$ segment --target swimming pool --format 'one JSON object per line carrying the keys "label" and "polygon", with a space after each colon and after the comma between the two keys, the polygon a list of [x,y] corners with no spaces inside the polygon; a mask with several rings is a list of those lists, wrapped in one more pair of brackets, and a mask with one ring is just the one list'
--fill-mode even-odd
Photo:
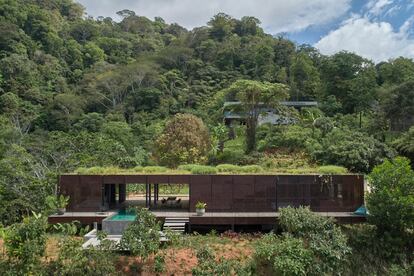
{"label": "swimming pool", "polygon": [[118,213],[108,218],[107,220],[112,221],[134,221],[136,217],[135,213],[132,211],[123,210],[119,210]]}

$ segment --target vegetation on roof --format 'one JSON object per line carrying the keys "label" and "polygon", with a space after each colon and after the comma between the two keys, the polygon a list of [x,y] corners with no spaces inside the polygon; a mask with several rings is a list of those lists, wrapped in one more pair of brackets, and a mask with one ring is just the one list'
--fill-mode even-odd
{"label": "vegetation on roof", "polygon": [[151,166],[143,167],[139,166],[131,169],[125,169],[117,167],[101,167],[79,168],[74,172],[75,174],[90,175],[108,175],[112,174],[116,175],[129,174],[193,174],[198,175],[221,174],[301,174],[299,175],[308,174],[348,174],[349,172],[346,168],[338,166],[322,166],[310,168],[289,168],[269,169],[265,169],[258,165],[248,165],[242,166],[230,164],[222,164],[215,166],[210,166],[194,164],[190,164],[186,165],[182,165],[175,169],[159,166]]}

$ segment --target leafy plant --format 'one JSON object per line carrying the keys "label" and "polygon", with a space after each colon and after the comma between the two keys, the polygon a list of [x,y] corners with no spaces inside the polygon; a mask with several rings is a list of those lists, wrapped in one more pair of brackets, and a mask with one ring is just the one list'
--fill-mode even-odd
{"label": "leafy plant", "polygon": [[306,247],[305,242],[301,239],[292,237],[289,233],[282,236],[278,236],[272,233],[263,236],[257,243],[255,246],[254,260],[255,259],[259,274],[268,275],[311,275],[312,270],[313,258],[314,258],[312,250]]}
{"label": "leafy plant", "polygon": [[29,217],[25,217],[21,223],[17,223],[10,226],[4,230],[4,245],[6,249],[7,268],[18,274],[40,273],[41,269],[41,259],[45,253],[46,243],[46,231],[47,225],[46,218],[39,214],[32,213],[34,214]]}
{"label": "leafy plant", "polygon": [[287,207],[280,210],[279,223],[282,229],[294,237],[303,239],[308,249],[312,251],[314,257],[313,264],[311,269],[312,273],[318,275],[328,273],[336,273],[344,270],[344,266],[347,260],[347,257],[350,252],[350,248],[347,244],[347,238],[335,224],[333,219],[321,216],[304,207],[296,208]]}
{"label": "leafy plant", "polygon": [[204,175],[211,174],[217,174],[217,169],[215,167],[207,166],[197,165],[199,166],[195,166],[191,169],[191,173],[194,174]]}
{"label": "leafy plant", "polygon": [[85,249],[82,248],[83,240],[71,237],[66,237],[60,241],[59,245],[60,249],[57,259],[53,261],[48,265],[49,273],[61,275],[89,275],[117,275],[114,260],[114,255],[112,251],[114,247],[113,241],[105,240],[106,236],[99,232],[98,238],[100,245],[96,247],[92,247]]}
{"label": "leafy plant", "polygon": [[154,259],[154,271],[157,273],[161,273],[165,271],[165,257],[162,255],[156,255]]}
{"label": "leafy plant", "polygon": [[207,205],[206,203],[198,201],[195,206],[196,209],[205,209]]}
{"label": "leafy plant", "polygon": [[161,226],[154,215],[147,209],[143,208],[138,208],[134,211],[136,212],[136,217],[135,221],[130,224],[125,230],[122,236],[120,243],[120,248],[124,249],[128,249],[133,255],[140,256],[144,260],[151,254],[156,253],[160,246],[160,233]]}
{"label": "leafy plant", "polygon": [[215,258],[214,252],[209,246],[205,246],[198,250],[196,254],[198,261],[197,266],[192,269],[192,274],[196,276],[221,275],[243,275],[244,272],[242,266],[237,262],[232,260],[228,260],[221,258],[217,261]]}
{"label": "leafy plant", "polygon": [[414,172],[410,166],[410,161],[406,158],[398,157],[392,160],[386,160],[383,164],[376,166],[369,176],[371,190],[367,197],[367,207],[370,213],[368,218],[370,222],[377,226],[380,233],[389,232],[395,235],[403,235],[408,231],[414,229]]}

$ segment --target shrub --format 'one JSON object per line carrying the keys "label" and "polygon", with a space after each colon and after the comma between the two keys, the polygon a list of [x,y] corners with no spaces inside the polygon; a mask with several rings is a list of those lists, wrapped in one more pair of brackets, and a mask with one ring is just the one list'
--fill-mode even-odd
{"label": "shrub", "polygon": [[192,275],[197,276],[223,275],[249,275],[244,270],[245,268],[241,266],[241,264],[237,262],[232,260],[228,260],[221,258],[217,261],[214,254],[213,250],[207,246],[205,246],[198,250],[196,254],[198,261],[197,266],[192,269]]}
{"label": "shrub", "polygon": [[218,172],[227,172],[234,173],[239,171],[240,169],[240,167],[236,165],[230,164],[219,164],[221,165],[217,165],[216,168]]}
{"label": "shrub", "polygon": [[146,166],[148,167],[143,167],[142,172],[145,173],[163,173],[168,171],[168,168],[160,166]]}
{"label": "shrub", "polygon": [[161,273],[165,271],[165,257],[161,255],[156,255],[154,259],[154,272],[159,273]]}
{"label": "shrub", "polygon": [[178,114],[168,121],[163,132],[156,142],[156,147],[155,154],[161,165],[164,165],[175,168],[179,165],[185,163],[205,163],[207,160],[207,155],[211,147],[210,136],[207,128],[204,124],[202,120],[191,114]]}
{"label": "shrub", "polygon": [[132,169],[134,172],[143,172],[144,167],[140,166],[137,166]]}
{"label": "shrub", "polygon": [[262,167],[258,165],[254,165],[240,166],[229,164],[221,164],[217,166],[216,167],[218,171],[218,172],[237,173],[258,173],[263,171],[263,169]]}
{"label": "shrub", "polygon": [[259,173],[263,171],[263,168],[261,166],[257,165],[248,165],[240,167],[240,172],[247,173]]}
{"label": "shrub", "polygon": [[326,166],[322,166],[318,167],[318,172],[321,174],[338,174],[336,175],[344,174],[348,173],[348,170],[345,168],[340,166],[328,165]]}
{"label": "shrub", "polygon": [[321,216],[311,211],[308,207],[292,208],[288,207],[280,210],[279,223],[282,229],[290,234],[294,237],[303,239],[308,248],[313,252],[314,258],[312,268],[312,273],[317,275],[324,274],[340,273],[344,268],[350,249],[347,244],[347,238],[335,224],[333,219]]}
{"label": "shrub", "polygon": [[49,275],[106,275],[117,275],[114,260],[115,256],[111,253],[114,247],[113,241],[105,240],[106,236],[101,233],[97,236],[100,240],[100,244],[97,248],[91,247],[87,249],[83,249],[82,246],[83,241],[79,239],[71,237],[65,237],[59,244],[60,250],[56,260],[52,261],[49,265]]}
{"label": "shrub", "polygon": [[352,254],[350,255],[349,264],[346,275],[388,275],[387,270],[392,263],[402,265],[410,258],[409,254],[413,253],[407,245],[402,236],[379,233],[375,225],[367,224],[354,224],[344,226],[344,230],[348,237],[348,243],[352,249]]}
{"label": "shrub", "polygon": [[199,165],[198,166],[194,166],[191,171],[192,174],[206,175],[211,174],[217,174],[217,169],[215,167]]}
{"label": "shrub", "polygon": [[335,129],[327,134],[326,137],[318,141],[314,140],[309,140],[307,143],[307,149],[310,155],[317,161],[324,164],[332,164],[346,167],[348,170],[356,172],[369,172],[374,166],[379,164],[384,161],[385,158],[394,157],[394,151],[384,144],[374,138],[363,133],[347,129]]}
{"label": "shrub", "polygon": [[155,216],[147,209],[143,208],[139,209],[137,207],[136,212],[136,217],[135,221],[128,226],[125,230],[121,239],[120,243],[120,247],[124,249],[129,249],[132,254],[140,257],[144,260],[151,254],[155,253],[158,251],[160,244],[160,234],[159,232],[161,227]]}
{"label": "shrub", "polygon": [[98,174],[116,174],[121,173],[125,170],[123,170],[118,167],[110,167],[112,166],[107,167],[103,167],[95,166],[97,167],[83,168],[78,168],[78,169],[74,171],[79,174],[100,175]]}
{"label": "shrub", "polygon": [[311,250],[306,247],[303,240],[299,238],[295,238],[288,234],[284,235],[280,237],[271,233],[263,236],[257,243],[255,247],[254,259],[256,263],[259,275],[309,275],[311,271],[311,267],[313,262],[313,254]]}
{"label": "shrub", "polygon": [[414,229],[414,172],[410,166],[410,162],[407,158],[399,157],[392,160],[387,160],[382,164],[376,167],[369,176],[371,191],[367,197],[367,205],[370,215],[368,218],[370,222],[377,226],[380,233],[388,232],[398,235],[404,234],[409,229]]}
{"label": "shrub", "polygon": [[188,171],[191,172],[194,167],[200,166],[201,165],[193,164],[183,164],[185,165],[181,165],[177,168],[180,170]]}
{"label": "shrub", "polygon": [[227,163],[236,164],[240,163],[243,159],[245,155],[243,149],[237,149],[229,148],[225,148],[222,152],[217,155],[217,158],[218,162],[222,162]]}
{"label": "shrub", "polygon": [[272,149],[281,148],[285,148],[291,150],[291,151],[303,149],[306,147],[306,143],[307,139],[313,136],[312,129],[294,125],[295,126],[272,127],[266,134],[263,140],[259,141],[258,148],[260,151],[264,151]]}
{"label": "shrub", "polygon": [[31,217],[25,217],[21,223],[16,223],[5,229],[3,235],[6,257],[6,263],[1,265],[6,266],[7,270],[12,274],[24,275],[29,274],[36,274],[41,272],[41,259],[44,254],[46,246],[46,235],[47,223],[46,219],[40,215],[33,214]]}

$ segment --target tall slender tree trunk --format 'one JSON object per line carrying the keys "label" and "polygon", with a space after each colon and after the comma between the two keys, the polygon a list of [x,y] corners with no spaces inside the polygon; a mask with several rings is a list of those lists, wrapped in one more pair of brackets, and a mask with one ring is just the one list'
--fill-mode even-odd
{"label": "tall slender tree trunk", "polygon": [[247,120],[246,129],[246,153],[250,153],[256,149],[256,129],[257,121],[253,119],[249,119]]}

